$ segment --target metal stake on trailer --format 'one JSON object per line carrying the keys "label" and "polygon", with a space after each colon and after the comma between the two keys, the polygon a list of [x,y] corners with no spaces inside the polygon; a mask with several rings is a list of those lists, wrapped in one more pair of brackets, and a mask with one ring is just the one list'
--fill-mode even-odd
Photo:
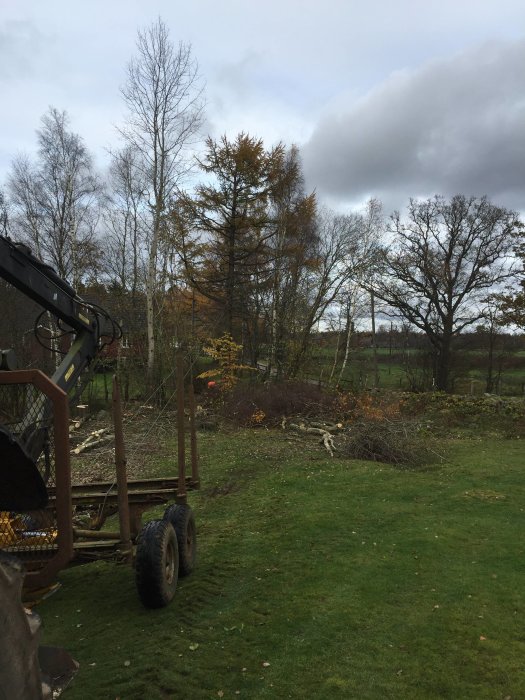
{"label": "metal stake on trailer", "polygon": [[122,414],[121,397],[119,384],[114,374],[112,388],[112,411],[115,439],[115,461],[118,499],[118,508],[120,532],[120,542],[121,552],[127,561],[131,563],[133,556],[131,537],[130,518],[126,465],[126,458],[123,429]]}
{"label": "metal stake on trailer", "polygon": [[176,372],[177,420],[178,463],[178,486],[176,499],[178,503],[185,504],[187,500],[187,495],[185,481],[185,435],[184,412],[184,369],[182,352],[178,349],[176,357]]}

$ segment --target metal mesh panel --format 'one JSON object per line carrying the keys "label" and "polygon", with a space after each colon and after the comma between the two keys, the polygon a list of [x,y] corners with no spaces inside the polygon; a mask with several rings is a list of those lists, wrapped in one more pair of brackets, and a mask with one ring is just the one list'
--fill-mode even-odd
{"label": "metal mesh panel", "polygon": [[[34,386],[30,384],[0,384],[0,423],[16,440],[33,460],[47,488],[56,488],[56,475],[52,405],[49,399]],[[0,511],[0,549],[15,553],[28,564],[46,560],[56,549],[57,526],[54,507],[24,512]],[[17,468],[4,463],[3,469]],[[6,456],[0,455],[0,461],[4,460]]]}

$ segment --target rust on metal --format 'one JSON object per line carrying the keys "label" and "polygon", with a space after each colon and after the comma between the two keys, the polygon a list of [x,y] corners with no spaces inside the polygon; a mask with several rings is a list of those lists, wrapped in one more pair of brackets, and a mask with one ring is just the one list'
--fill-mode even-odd
{"label": "rust on metal", "polygon": [[190,380],[188,395],[189,397],[190,425],[190,435],[191,461],[192,481],[196,488],[198,488],[199,482],[199,461],[197,447],[196,425],[195,414],[195,400],[193,380]]}
{"label": "rust on metal", "polygon": [[[172,498],[178,493],[178,478],[170,479],[156,479],[140,481],[134,486],[133,482],[128,482],[128,499],[130,504],[137,503],[163,502]],[[72,486],[72,499],[74,505],[91,504],[118,504],[118,494],[115,485],[111,482],[98,482],[89,484],[76,485]],[[195,488],[188,476],[186,480],[186,488],[191,489]],[[53,489],[50,493],[50,503],[53,503],[56,497],[56,493]]]}
{"label": "rust on metal", "polygon": [[176,500],[185,504],[186,499],[185,476],[185,436],[184,413],[184,375],[183,354],[179,349],[176,356],[177,407],[177,431],[178,453],[178,484]]}
{"label": "rust on metal", "polygon": [[[120,531],[119,533],[105,531],[91,530],[89,529],[73,528],[73,532],[76,538],[82,538],[88,539],[113,540],[117,540],[118,542],[121,537]],[[129,545],[131,551],[131,542],[130,540]]]}
{"label": "rust on metal", "polygon": [[121,548],[123,552],[127,553],[130,564],[132,559],[132,550],[130,526],[130,518],[127,483],[126,459],[122,420],[122,410],[120,390],[116,375],[113,376],[112,399],[114,432],[115,436],[115,459],[119,521]]}

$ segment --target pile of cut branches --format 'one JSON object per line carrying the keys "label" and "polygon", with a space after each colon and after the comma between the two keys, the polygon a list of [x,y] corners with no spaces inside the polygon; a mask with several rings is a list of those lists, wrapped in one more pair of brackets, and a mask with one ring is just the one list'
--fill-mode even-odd
{"label": "pile of cut branches", "polygon": [[374,420],[354,422],[345,426],[343,424],[301,420],[297,421],[283,419],[281,426],[304,436],[318,436],[318,441],[331,455],[346,458],[388,463],[403,468],[414,468],[444,460],[437,448],[437,442],[427,432],[423,433],[417,422],[404,420]]}
{"label": "pile of cut branches", "polygon": [[414,468],[431,464],[444,459],[438,450],[437,441],[427,432],[422,433],[419,425],[415,422],[403,420],[388,420],[383,421],[367,421],[355,423],[350,426],[338,442],[337,448],[341,456],[372,461],[383,462],[406,468]]}

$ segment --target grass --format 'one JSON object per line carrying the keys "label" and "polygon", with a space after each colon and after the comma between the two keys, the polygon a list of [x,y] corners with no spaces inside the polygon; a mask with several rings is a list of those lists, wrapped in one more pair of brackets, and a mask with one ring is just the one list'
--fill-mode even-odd
{"label": "grass", "polygon": [[[378,347],[376,351],[377,355],[377,370],[379,377],[379,386],[384,389],[399,390],[428,388],[430,379],[428,362],[421,364],[420,351],[414,348],[392,348],[392,354],[389,347]],[[456,367],[456,375],[454,379],[454,392],[484,394],[486,386],[486,351],[478,350],[457,350],[457,357],[462,363],[462,367]],[[369,388],[375,385],[374,351],[368,347],[353,347],[341,381],[342,387],[358,389]],[[502,395],[523,395],[523,388],[525,384],[525,364],[523,360],[524,350],[506,354],[495,392]],[[335,350],[335,345],[313,346],[311,356],[304,373],[312,380],[319,380],[322,372],[322,381],[327,381],[332,369]],[[493,370],[495,376],[498,370],[498,361],[495,361]],[[339,377],[340,362],[334,376]]]}
{"label": "grass", "polygon": [[38,606],[45,628],[44,642],[65,645],[80,662],[80,671],[64,697],[68,699],[251,698],[488,698],[525,697],[523,612],[524,547],[522,533],[525,502],[521,440],[467,440],[451,443],[449,462],[433,469],[405,472],[380,464],[330,459],[313,444],[288,441],[281,432],[245,431],[201,435],[203,490],[191,498],[198,524],[199,558],[196,573],[180,582],[175,600],[166,610],[148,611],[139,605],[130,569],[102,562],[62,572],[62,589]]}

